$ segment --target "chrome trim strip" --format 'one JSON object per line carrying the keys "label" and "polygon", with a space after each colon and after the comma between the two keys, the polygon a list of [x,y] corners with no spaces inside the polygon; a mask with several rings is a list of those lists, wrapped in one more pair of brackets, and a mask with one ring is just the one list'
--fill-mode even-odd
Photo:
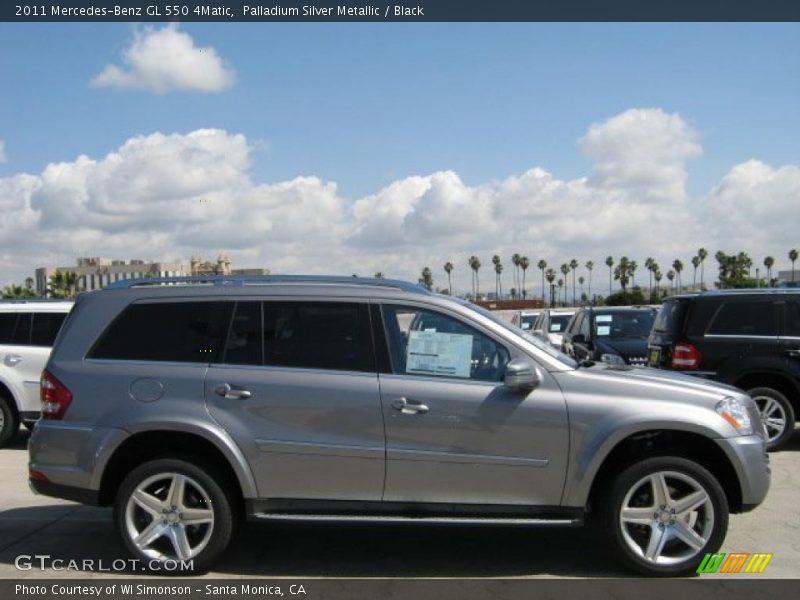
{"label": "chrome trim strip", "polygon": [[719,334],[705,334],[704,337],[707,338],[733,338],[756,339],[761,339],[774,340],[776,341],[780,338],[776,335],[772,336],[752,335],[741,335]]}
{"label": "chrome trim strip", "polygon": [[287,454],[312,455],[320,455],[328,457],[339,456],[350,458],[383,459],[385,450],[383,446],[365,446],[316,442],[306,442],[282,440],[274,440],[256,439],[255,444],[260,451]]}
{"label": "chrome trim strip", "polygon": [[331,515],[288,513],[257,513],[253,517],[266,520],[330,521],[366,521],[388,523],[430,523],[453,524],[522,525],[554,525],[558,526],[577,525],[581,523],[581,519],[555,519],[529,518],[465,517],[419,516],[385,515]]}
{"label": "chrome trim strip", "polygon": [[529,458],[449,452],[445,450],[435,451],[387,448],[387,461],[397,460],[418,461],[433,461],[447,463],[470,464],[487,464],[518,467],[533,467],[540,468],[545,467],[550,463],[548,459]]}

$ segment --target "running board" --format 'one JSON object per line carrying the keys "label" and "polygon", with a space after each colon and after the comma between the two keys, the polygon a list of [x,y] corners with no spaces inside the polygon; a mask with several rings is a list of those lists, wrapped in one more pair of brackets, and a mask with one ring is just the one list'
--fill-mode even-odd
{"label": "running board", "polygon": [[342,522],[410,523],[453,524],[513,525],[540,526],[579,526],[583,524],[583,519],[555,518],[493,517],[465,516],[441,516],[375,515],[349,514],[287,513],[271,512],[267,513],[255,513],[253,517],[262,520],[275,520]]}

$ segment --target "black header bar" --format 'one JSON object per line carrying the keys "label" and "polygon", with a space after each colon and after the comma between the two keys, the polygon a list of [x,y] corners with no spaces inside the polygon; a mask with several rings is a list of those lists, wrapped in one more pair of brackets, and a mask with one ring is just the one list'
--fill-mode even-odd
{"label": "black header bar", "polygon": [[0,22],[88,22],[92,21],[119,22],[368,22],[687,22],[800,21],[800,0],[301,0],[222,0],[218,1],[176,0],[41,0],[35,1],[7,0],[0,3]]}

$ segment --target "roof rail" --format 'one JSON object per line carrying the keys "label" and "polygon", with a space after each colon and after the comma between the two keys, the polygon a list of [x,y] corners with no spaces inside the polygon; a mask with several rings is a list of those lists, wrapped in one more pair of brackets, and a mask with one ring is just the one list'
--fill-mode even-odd
{"label": "roof rail", "polygon": [[371,286],[393,288],[412,293],[431,294],[429,290],[420,285],[400,280],[338,276],[304,275],[261,275],[249,276],[245,275],[227,276],[185,276],[126,279],[110,283],[104,289],[128,289],[136,287],[163,285],[210,285],[224,287],[240,287],[246,285],[252,285],[280,283],[347,285]]}
{"label": "roof rail", "polygon": [[31,298],[0,298],[0,303],[7,304],[43,303],[73,302],[73,299],[61,298],[29,297]]}

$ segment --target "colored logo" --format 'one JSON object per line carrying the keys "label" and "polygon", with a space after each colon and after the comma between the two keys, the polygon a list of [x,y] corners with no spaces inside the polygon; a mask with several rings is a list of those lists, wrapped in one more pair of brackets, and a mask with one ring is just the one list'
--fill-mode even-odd
{"label": "colored logo", "polygon": [[716,554],[707,553],[696,571],[698,574],[719,573],[737,574],[740,573],[763,573],[773,556],[773,553],[714,553]]}

